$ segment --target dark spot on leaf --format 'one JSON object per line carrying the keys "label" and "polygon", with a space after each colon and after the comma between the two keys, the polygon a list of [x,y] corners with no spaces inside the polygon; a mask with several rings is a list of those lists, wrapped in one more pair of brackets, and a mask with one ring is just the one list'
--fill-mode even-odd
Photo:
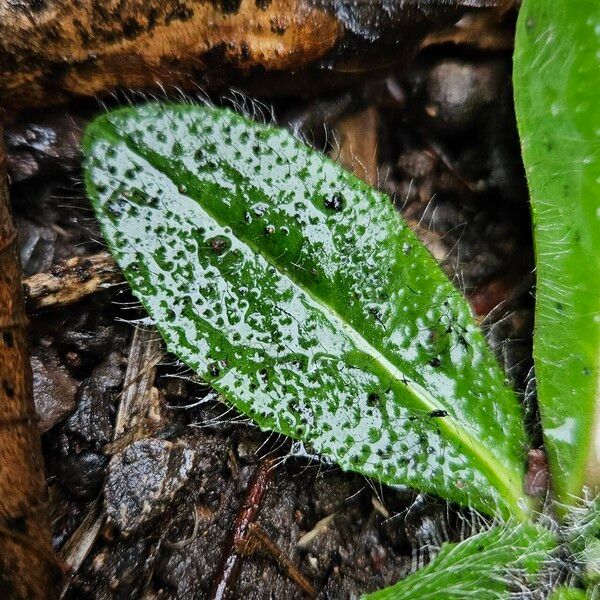
{"label": "dark spot on leaf", "polygon": [[342,195],[338,191],[329,198],[324,201],[325,207],[331,210],[338,212],[342,210],[344,205],[344,200]]}
{"label": "dark spot on leaf", "polygon": [[380,398],[378,394],[374,392],[373,392],[368,395],[367,402],[369,406],[377,406]]}
{"label": "dark spot on leaf", "polygon": [[175,156],[181,156],[183,153],[183,148],[182,144],[178,141],[176,141],[173,145],[172,150],[172,154]]}
{"label": "dark spot on leaf", "polygon": [[436,343],[439,339],[440,335],[438,331],[434,330],[430,330],[430,331],[427,337],[427,342],[432,345]]}
{"label": "dark spot on leaf", "polygon": [[381,318],[381,312],[379,308],[377,307],[370,307],[368,312],[378,320]]}
{"label": "dark spot on leaf", "polygon": [[231,241],[227,237],[223,236],[216,236],[208,240],[211,249],[216,255],[221,255],[228,250],[231,246]]}

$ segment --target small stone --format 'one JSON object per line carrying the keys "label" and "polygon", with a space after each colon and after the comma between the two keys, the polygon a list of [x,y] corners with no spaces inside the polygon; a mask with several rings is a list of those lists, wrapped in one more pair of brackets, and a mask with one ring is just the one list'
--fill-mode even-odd
{"label": "small stone", "polygon": [[57,235],[56,231],[49,226],[39,224],[29,219],[16,218],[19,237],[20,257],[24,275],[29,276],[48,269],[52,265],[55,254]]}
{"label": "small stone", "polygon": [[105,472],[107,464],[107,458],[100,454],[92,452],[82,452],[81,454],[70,454],[62,464],[61,462],[59,478],[61,485],[65,488],[70,495],[81,500],[90,500],[96,497],[105,476]]}
{"label": "small stone", "polygon": [[35,177],[54,175],[61,172],[74,171],[80,167],[81,155],[81,145],[80,140],[85,124],[85,120],[79,117],[60,110],[55,112],[49,112],[43,115],[39,115],[35,122],[27,121],[12,123],[6,130],[7,162],[8,168],[12,182],[19,182]]}
{"label": "small stone", "polygon": [[173,500],[176,494],[186,483],[192,471],[195,455],[194,451],[181,444],[175,444],[165,440],[153,439],[145,439],[132,444],[112,458],[109,465],[109,471],[105,486],[105,507],[108,515],[123,537],[139,530],[164,512]]}
{"label": "small stone", "polygon": [[243,462],[248,464],[255,462],[261,448],[264,444],[264,440],[257,436],[249,436],[241,439],[237,446],[237,457]]}
{"label": "small stone", "polygon": [[77,409],[67,420],[66,429],[69,433],[73,433],[83,439],[90,450],[100,451],[104,445],[111,441],[112,435],[115,398],[123,377],[123,356],[117,352],[111,352],[104,361],[94,368],[90,377],[83,381],[77,392]]}
{"label": "small stone", "polygon": [[456,134],[478,123],[497,100],[501,86],[505,84],[508,71],[506,65],[500,60],[483,61],[479,64],[456,58],[446,58],[437,64],[429,71],[425,83],[425,92],[423,100],[423,108],[430,125],[440,132]]}
{"label": "small stone", "polygon": [[410,149],[400,155],[397,163],[399,168],[409,177],[416,179],[423,179],[432,176],[437,165],[437,159],[432,153],[425,150]]}
{"label": "small stone", "polygon": [[62,363],[56,351],[49,347],[40,346],[34,350],[31,360],[33,375],[33,392],[36,411],[40,419],[38,425],[40,432],[44,433],[60,422],[76,408],[75,398],[77,383],[70,375]]}

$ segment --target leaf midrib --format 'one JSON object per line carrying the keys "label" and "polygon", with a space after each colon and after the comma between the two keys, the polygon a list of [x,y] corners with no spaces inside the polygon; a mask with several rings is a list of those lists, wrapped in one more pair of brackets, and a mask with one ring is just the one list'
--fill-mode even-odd
{"label": "leaf midrib", "polygon": [[[201,205],[204,211],[217,223],[222,227],[230,227],[238,240],[269,263],[278,273],[280,277],[287,279],[298,292],[306,296],[316,310],[346,334],[359,350],[372,357],[390,376],[399,391],[410,392],[424,408],[426,412],[448,408],[436,400],[424,387],[397,368],[389,359],[350,324],[329,304],[319,297],[314,295],[287,271],[282,269],[272,256],[246,238],[230,223],[224,223],[206,206],[189,194],[177,192],[182,195]],[[520,518],[525,518],[528,512],[522,504],[523,498],[519,475],[506,469],[479,440],[469,435],[461,424],[453,416],[449,415],[436,421],[438,429],[445,431],[447,437],[463,448],[469,448],[474,456],[481,461],[485,468],[478,467],[487,474],[488,479],[501,494],[512,514]],[[141,148],[126,134],[121,135],[113,123],[106,121],[101,125],[105,136],[125,144],[130,151],[147,161],[150,165],[169,179],[177,190],[179,186],[164,163],[166,159],[150,149]],[[195,177],[186,167],[182,165],[190,177]]]}

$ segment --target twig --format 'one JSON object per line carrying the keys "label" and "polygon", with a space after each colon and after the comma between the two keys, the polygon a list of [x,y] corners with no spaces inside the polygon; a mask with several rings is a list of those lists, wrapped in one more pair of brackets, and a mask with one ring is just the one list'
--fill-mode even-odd
{"label": "twig", "polygon": [[92,504],[83,520],[79,526],[62,548],[59,554],[60,558],[71,572],[76,572],[80,567],[87,556],[95,540],[104,520],[104,516],[101,511],[101,503],[98,497]]}
{"label": "twig", "polygon": [[212,589],[209,596],[210,600],[224,600],[230,597],[234,589],[241,566],[242,555],[240,551],[241,545],[246,542],[250,526],[256,518],[268,483],[272,476],[274,459],[262,459],[256,468],[249,483],[245,498],[235,519],[232,531],[221,562],[214,579]]}
{"label": "twig", "polygon": [[21,286],[21,270],[18,257],[17,238],[9,206],[2,124],[0,114],[0,598],[54,599],[59,574],[58,565],[53,555],[47,510],[47,492],[40,440],[32,394],[32,374],[29,359],[27,322]]}
{"label": "twig", "polygon": [[127,369],[125,375],[114,431],[113,442],[104,451],[114,454],[143,434],[150,419],[149,413],[154,409],[151,399],[152,390],[156,375],[156,368],[165,355],[160,335],[154,328],[137,328],[134,333],[129,352]]}
{"label": "twig", "polygon": [[233,593],[241,566],[242,558],[261,551],[271,556],[286,575],[293,581],[311,598],[316,597],[314,588],[293,563],[255,520],[258,514],[265,491],[277,461],[275,458],[265,458],[259,464],[253,474],[247,489],[246,496],[236,517],[233,528],[220,565],[214,580],[209,600],[224,600],[230,597]]}
{"label": "twig", "polygon": [[307,549],[312,542],[314,540],[318,537],[329,528],[329,526],[336,517],[337,513],[333,513],[318,521],[315,525],[311,530],[307,532],[299,539],[297,543],[297,547],[301,549]]}
{"label": "twig", "polygon": [[108,252],[102,252],[97,254],[85,257],[75,257],[55,264],[47,271],[30,276],[23,280],[23,286],[28,310],[34,310],[63,307],[79,301],[86,297],[111,285],[124,281],[119,269]]}
{"label": "twig", "polygon": [[[251,523],[249,527],[249,545],[254,548],[250,553],[255,550],[260,549],[267,553],[275,559],[280,567],[288,577],[293,581],[311,598],[316,598],[316,593],[314,588],[289,558],[269,536],[265,530],[257,523]],[[246,549],[242,550],[245,556]]]}

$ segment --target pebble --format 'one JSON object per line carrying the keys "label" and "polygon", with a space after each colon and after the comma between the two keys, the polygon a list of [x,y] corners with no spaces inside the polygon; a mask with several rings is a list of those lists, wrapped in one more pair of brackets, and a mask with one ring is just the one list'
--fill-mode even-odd
{"label": "pebble", "polygon": [[101,363],[94,368],[90,377],[83,381],[77,392],[77,409],[68,419],[66,425],[66,431],[71,434],[76,434],[87,446],[90,450],[101,451],[104,445],[110,442],[112,438],[116,394],[123,378],[123,356],[118,352],[111,352]]}
{"label": "pebble", "polygon": [[72,378],[60,359],[57,352],[51,347],[40,346],[35,348],[31,360],[33,375],[33,392],[36,411],[40,419],[38,425],[40,432],[44,433],[60,422],[73,411],[76,405],[75,398],[78,383]]}
{"label": "pebble", "polygon": [[105,505],[108,516],[123,537],[127,536],[141,529],[151,521],[163,513],[173,500],[176,494],[185,484],[189,478],[193,468],[195,455],[194,451],[182,444],[175,444],[168,441],[149,438],[135,442],[111,458],[104,489]]}
{"label": "pebble", "polygon": [[500,87],[503,83],[506,72],[504,61],[496,60],[483,61],[478,63],[455,58],[447,58],[442,60],[429,71],[424,83],[423,109],[429,126],[441,133],[461,133],[481,120],[488,112],[498,97]]}

